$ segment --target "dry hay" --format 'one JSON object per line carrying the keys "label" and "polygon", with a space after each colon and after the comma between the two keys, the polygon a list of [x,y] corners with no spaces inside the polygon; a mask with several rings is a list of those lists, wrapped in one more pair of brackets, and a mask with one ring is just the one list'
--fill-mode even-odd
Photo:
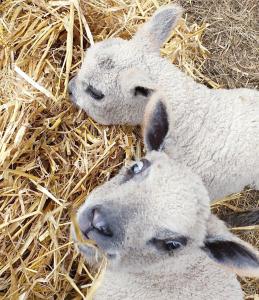
{"label": "dry hay", "polygon": [[[71,214],[80,205],[91,190],[115,174],[118,167],[132,157],[140,157],[142,150],[139,129],[122,126],[113,127],[101,126],[73,107],[67,98],[66,92],[68,80],[76,71],[80,65],[83,55],[83,51],[91,42],[114,36],[130,37],[139,24],[144,22],[157,7],[166,1],[140,1],[121,0],[107,1],[95,0],[78,2],[78,0],[68,1],[24,0],[5,0],[0,5],[0,184],[0,299],[83,299],[94,284],[94,275],[74,249],[69,233]],[[208,53],[201,42],[207,24],[199,26],[195,23],[189,26],[184,18],[162,51],[163,55],[167,56],[195,79],[204,82],[213,87],[218,85],[200,71]],[[255,280],[244,281],[244,286],[249,296],[255,294]]]}
{"label": "dry hay", "polygon": [[259,5],[258,0],[219,0],[215,1],[207,0],[194,0],[188,1],[184,0],[180,0],[190,17],[190,22],[196,22],[201,25],[205,22],[209,24],[202,41],[210,52],[209,58],[205,61],[201,72],[222,86],[233,88],[238,87],[259,88],[259,19]]}

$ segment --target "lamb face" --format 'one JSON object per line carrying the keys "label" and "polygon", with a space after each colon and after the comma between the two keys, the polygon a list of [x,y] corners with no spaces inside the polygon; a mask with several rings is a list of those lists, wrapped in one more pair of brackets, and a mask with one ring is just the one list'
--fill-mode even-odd
{"label": "lamb face", "polygon": [[132,40],[128,41],[117,38],[110,39],[95,44],[88,49],[82,66],[76,77],[71,80],[69,84],[69,91],[71,99],[74,103],[87,112],[90,117],[102,124],[129,124],[133,125],[140,124],[143,118],[144,109],[150,95],[156,87],[156,79],[151,76],[146,58],[149,54],[159,58],[159,48],[165,40],[172,29],[176,24],[181,15],[182,9],[176,5],[171,5],[159,10],[137,33]]}
{"label": "lamb face", "polygon": [[[102,124],[111,124],[126,123],[134,125],[140,123],[142,119],[145,105],[149,95],[149,90],[135,86],[130,81],[132,76],[128,72],[133,66],[138,65],[144,60],[141,50],[133,46],[130,42],[120,39],[113,39],[97,43],[88,49],[82,66],[77,76],[72,79],[69,84],[70,95],[73,102],[88,113],[95,120]],[[120,79],[127,77],[126,84],[129,89],[126,91],[124,86],[120,83],[126,81]],[[132,101],[133,97],[139,103]],[[144,78],[145,82],[148,82],[148,78]]]}
{"label": "lamb face", "polygon": [[[152,151],[142,160],[136,163],[130,168],[121,170],[120,180],[116,180],[116,184],[105,184],[93,192],[78,212],[78,224],[85,237],[95,241],[100,249],[106,254],[113,266],[120,268],[148,268],[151,261],[155,264],[164,259],[166,253],[175,248],[175,259],[179,262],[179,255],[186,256],[193,245],[202,246],[206,233],[206,225],[209,214],[209,200],[206,191],[199,178],[168,157],[166,154]],[[81,246],[81,251],[89,256],[89,249]]]}

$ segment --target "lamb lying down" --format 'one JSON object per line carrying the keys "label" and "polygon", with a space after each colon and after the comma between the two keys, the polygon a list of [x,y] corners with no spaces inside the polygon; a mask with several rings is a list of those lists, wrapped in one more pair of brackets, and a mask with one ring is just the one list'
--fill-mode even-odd
{"label": "lamb lying down", "polygon": [[169,5],[158,10],[149,21],[145,23],[129,41],[118,38],[107,39],[92,46],[87,50],[86,56],[78,75],[70,82],[69,87],[72,100],[95,120],[103,124],[142,124],[144,110],[147,102],[155,90],[162,92],[170,110],[171,118],[170,124],[171,132],[171,137],[166,143],[166,152],[170,154],[177,160],[183,162],[202,178],[209,192],[210,198],[213,200],[241,190],[245,185],[251,185],[258,189],[259,181],[259,91],[242,88],[230,90],[223,89],[213,90],[197,83],[164,58],[160,57],[159,49],[169,36],[182,13],[181,7],[174,5]]}
{"label": "lamb lying down", "polygon": [[[84,238],[94,240],[101,251],[105,253],[108,259],[108,266],[101,285],[93,299],[98,300],[111,300],[182,299],[238,300],[243,298],[243,293],[234,273],[250,276],[259,276],[259,253],[246,243],[230,233],[222,221],[210,213],[208,194],[200,178],[189,169],[168,156],[164,151],[162,146],[168,131],[168,117],[163,102],[158,102],[148,108],[144,130],[145,141],[148,152],[144,159],[137,162],[129,168],[123,168],[118,175],[93,191],[79,210],[77,216],[78,224]],[[95,251],[78,241],[76,235],[73,234],[81,252],[94,263]]]}

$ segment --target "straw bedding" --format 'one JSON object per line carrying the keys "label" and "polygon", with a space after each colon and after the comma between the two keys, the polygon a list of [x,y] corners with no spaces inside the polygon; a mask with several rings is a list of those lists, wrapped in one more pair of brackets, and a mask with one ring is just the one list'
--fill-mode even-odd
{"label": "straw bedding", "polygon": [[[72,214],[93,188],[112,177],[121,165],[131,158],[140,157],[143,148],[139,128],[100,126],[76,108],[69,102],[66,91],[69,78],[75,74],[80,65],[84,50],[93,42],[113,36],[130,37],[134,32],[139,24],[145,21],[159,5],[168,1],[93,0],[83,1],[5,0],[0,5],[0,196],[0,299],[84,299],[96,285],[95,276],[81,257],[75,250],[69,235]],[[210,78],[202,68],[209,54],[203,43],[203,37],[207,30],[207,25],[204,21],[199,24],[183,19],[161,52],[195,79],[215,88],[219,85]],[[258,205],[258,195],[254,192],[248,191],[241,196],[237,195],[229,199],[223,199],[213,209],[221,215],[234,211],[244,210]],[[254,295],[259,292],[256,280],[241,279],[248,299],[256,299]],[[236,230],[243,238],[258,246],[257,227]]]}
{"label": "straw bedding", "polygon": [[239,87],[259,88],[259,38],[259,26],[258,22],[259,16],[259,9],[258,0],[219,0],[215,1],[207,0],[190,0],[192,1],[181,0],[182,5],[186,8],[191,22],[196,22],[201,23],[205,22],[210,24],[203,37],[203,42],[211,54],[204,63],[202,72],[222,86],[234,88]]}

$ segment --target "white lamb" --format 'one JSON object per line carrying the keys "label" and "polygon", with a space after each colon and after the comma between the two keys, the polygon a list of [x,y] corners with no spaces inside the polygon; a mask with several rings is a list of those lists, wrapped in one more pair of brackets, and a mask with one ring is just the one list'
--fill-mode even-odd
{"label": "white lamb", "polygon": [[[243,299],[243,293],[234,273],[252,276],[259,276],[259,253],[248,244],[231,234],[222,222],[210,213],[208,194],[200,178],[189,169],[171,158],[162,150],[156,151],[158,147],[161,149],[168,130],[168,118],[165,105],[160,101],[149,104],[144,132],[148,152],[145,158],[136,163],[130,169],[123,168],[118,175],[93,191],[79,210],[77,216],[79,227],[85,239],[90,239],[95,241],[98,248],[105,253],[108,259],[108,266],[101,285],[93,299],[98,300],[129,300],[136,299],[140,300],[153,299],[167,300],[185,299],[236,300]],[[79,248],[86,257],[94,262],[95,251],[78,241]]]}
{"label": "white lamb", "polygon": [[91,46],[87,51],[85,59],[77,76],[70,81],[69,87],[72,100],[83,109],[94,119],[103,124],[142,124],[144,109],[152,93],[156,90],[161,91],[171,110],[171,134],[166,142],[166,150],[173,158],[184,163],[201,176],[208,190],[212,200],[240,191],[247,184],[259,189],[259,92],[251,89],[213,90],[197,83],[164,58],[160,57],[159,49],[163,43],[167,39],[182,13],[181,7],[174,5],[169,5],[158,10],[149,21],[140,28],[132,39],[128,41],[118,38],[109,39]]}

